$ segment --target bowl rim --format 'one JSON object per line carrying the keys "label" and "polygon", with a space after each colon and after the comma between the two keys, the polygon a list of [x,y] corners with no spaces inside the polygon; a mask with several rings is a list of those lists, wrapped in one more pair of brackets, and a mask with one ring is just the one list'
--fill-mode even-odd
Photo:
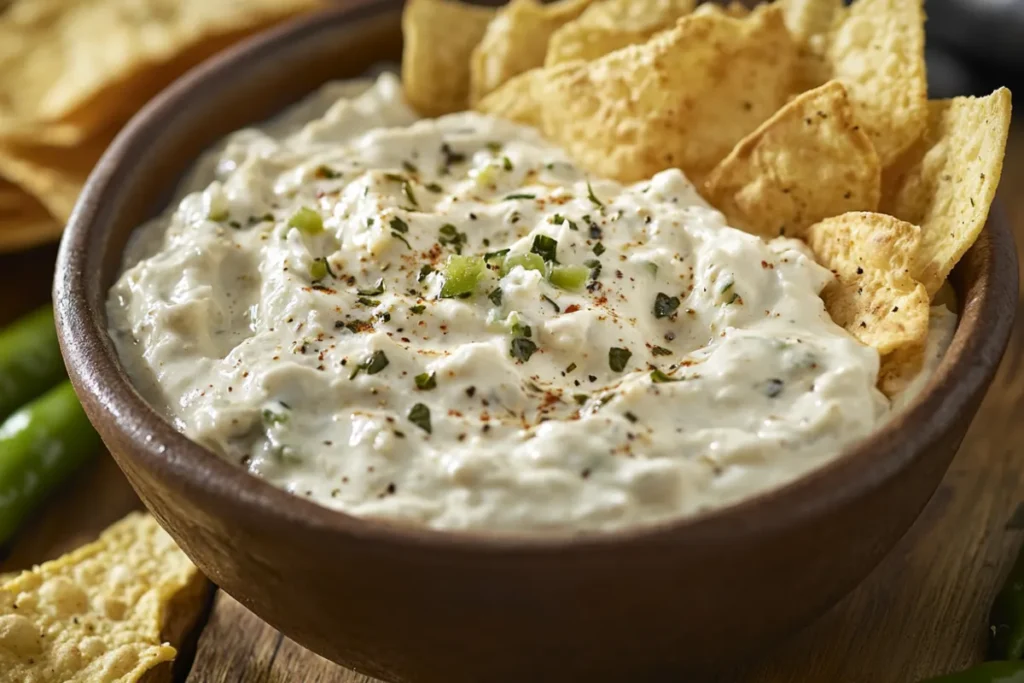
{"label": "bowl rim", "polygon": [[[961,298],[961,312],[952,344],[925,390],[901,413],[827,463],[793,481],[732,504],[690,516],[609,531],[517,532],[474,530],[445,530],[380,519],[359,518],[287,492],[226,461],[179,432],[134,389],[106,335],[104,306],[90,306],[91,293],[103,288],[101,269],[117,216],[107,209],[108,197],[131,185],[130,170],[147,159],[144,143],[211,81],[245,77],[248,65],[317,32],[330,31],[399,10],[397,0],[363,0],[315,12],[258,34],[195,67],[147,104],[121,131],[93,170],[69,221],[59,252],[53,293],[59,337],[71,380],[88,409],[90,401],[107,414],[107,421],[133,445],[129,457],[160,477],[171,479],[237,519],[255,520],[270,532],[286,532],[298,525],[306,531],[346,538],[469,553],[547,553],[608,548],[637,543],[723,542],[725,538],[780,529],[819,515],[869,493],[899,473],[943,437],[948,424],[975,405],[993,375],[1009,339],[1017,295],[1016,248],[1002,210],[993,206],[987,225],[965,258],[982,259],[978,275]],[[105,302],[106,290],[96,300]]]}

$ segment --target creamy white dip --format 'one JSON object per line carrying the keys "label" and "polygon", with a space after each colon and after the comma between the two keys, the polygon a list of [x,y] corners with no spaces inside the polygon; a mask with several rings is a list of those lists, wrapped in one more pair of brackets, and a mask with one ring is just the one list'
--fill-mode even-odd
{"label": "creamy white dip", "polygon": [[[188,436],[280,487],[353,515],[398,519],[448,529],[529,530],[608,529],[691,515],[781,485],[828,461],[887,419],[891,405],[876,388],[879,357],[831,321],[818,294],[831,277],[797,240],[767,241],[728,227],[677,169],[630,186],[586,176],[533,129],[470,112],[421,121],[403,103],[397,78],[385,74],[372,86],[332,86],[274,126],[235,133],[197,171],[178,205],[140,230],[126,256],[125,271],[108,296],[109,331],[129,372],[142,391]],[[480,271],[478,279],[451,277],[452,262]]]}

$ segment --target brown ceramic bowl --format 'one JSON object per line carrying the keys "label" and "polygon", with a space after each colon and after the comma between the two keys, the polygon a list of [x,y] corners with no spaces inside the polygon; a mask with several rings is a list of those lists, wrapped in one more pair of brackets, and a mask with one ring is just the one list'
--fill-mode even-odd
{"label": "brown ceramic bowl", "polygon": [[1006,346],[1017,297],[1015,250],[1006,222],[995,217],[955,272],[962,317],[952,346],[930,386],[911,409],[828,466],[790,485],[713,514],[643,529],[587,537],[539,538],[447,533],[356,519],[287,494],[231,465],[179,434],[133,390],[105,333],[104,299],[118,271],[122,249],[133,228],[163,208],[177,179],[204,148],[234,129],[270,116],[329,78],[356,76],[378,61],[398,59],[401,47],[398,0],[351,3],[265,34],[198,68],[145,108],[120,135],[95,170],[68,227],[60,252],[55,293],[59,331],[70,373],[88,414],[146,505],[210,579],[300,644],[353,669],[393,681],[595,681],[680,680],[679,673],[711,669],[753,652],[812,620],[862,580],[911,525],[935,489],[964,435]]}

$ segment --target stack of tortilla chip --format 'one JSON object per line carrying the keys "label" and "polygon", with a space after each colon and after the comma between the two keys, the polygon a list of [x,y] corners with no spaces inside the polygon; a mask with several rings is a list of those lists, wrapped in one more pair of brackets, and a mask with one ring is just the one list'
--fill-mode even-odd
{"label": "stack of tortilla chip", "polygon": [[0,12],[0,253],[50,241],[59,236],[87,176],[115,134],[142,105],[180,75],[210,55],[262,28],[320,4],[319,0],[99,0],[16,0]]}

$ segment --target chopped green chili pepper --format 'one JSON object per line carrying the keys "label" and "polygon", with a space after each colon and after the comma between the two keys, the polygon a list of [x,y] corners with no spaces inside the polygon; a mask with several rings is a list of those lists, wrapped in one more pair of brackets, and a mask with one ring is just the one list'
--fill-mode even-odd
{"label": "chopped green chili pepper", "polygon": [[311,262],[309,271],[311,280],[315,282],[324,279],[328,274],[329,267],[328,267],[326,259],[322,258],[316,258]]}
{"label": "chopped green chili pepper", "polygon": [[518,254],[507,257],[502,268],[502,275],[506,274],[518,266],[522,267],[526,270],[532,270],[541,272],[545,271],[544,261],[542,257],[532,254]]}
{"label": "chopped green chili pepper", "polygon": [[486,269],[483,258],[474,256],[463,256],[455,254],[448,257],[444,270],[445,280],[440,293],[441,297],[446,298],[456,297],[474,292]]}
{"label": "chopped green chili pepper", "polygon": [[550,280],[552,284],[559,288],[571,291],[577,290],[583,287],[591,274],[591,269],[583,266],[557,266],[552,269],[550,276]]}
{"label": "chopped green chili pepper", "polygon": [[305,234],[310,235],[316,235],[323,231],[323,221],[321,215],[314,210],[307,207],[302,207],[289,218],[288,225],[298,229]]}

